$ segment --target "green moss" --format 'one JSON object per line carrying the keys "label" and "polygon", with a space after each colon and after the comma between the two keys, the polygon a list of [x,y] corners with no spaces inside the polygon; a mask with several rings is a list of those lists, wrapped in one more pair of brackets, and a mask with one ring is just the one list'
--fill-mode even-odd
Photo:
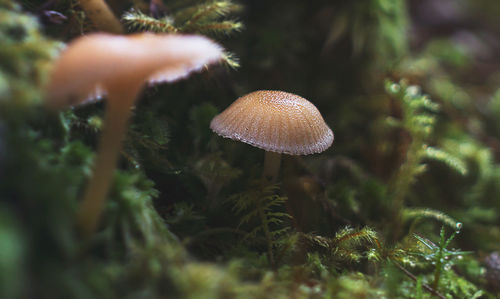
{"label": "green moss", "polygon": [[[212,36],[241,59],[239,70],[214,67],[174,84],[145,89],[136,107],[102,222],[95,237],[85,242],[77,233],[74,220],[81,192],[92,173],[91,167],[105,103],[99,102],[55,112],[43,108],[43,87],[62,43],[92,29],[75,1],[50,2],[0,0],[0,236],[0,297],[10,298],[172,298],[495,298],[482,257],[500,249],[498,138],[500,105],[497,74],[485,64],[496,65],[495,46],[485,38],[495,32],[478,18],[477,4],[465,0],[473,10],[462,12],[479,23],[470,30],[479,44],[460,43],[461,35],[435,36],[419,14],[426,4],[381,0],[352,2],[338,1],[250,1],[240,4],[230,1],[107,1],[131,31],[199,33]],[[299,94],[314,102],[337,137],[333,148],[315,156],[283,157],[282,181],[273,186],[261,181],[263,151],[218,136],[209,129],[211,118],[242,94],[257,89],[281,89]],[[68,17],[61,25],[45,17],[49,9]],[[476,52],[488,63],[478,63]]]}

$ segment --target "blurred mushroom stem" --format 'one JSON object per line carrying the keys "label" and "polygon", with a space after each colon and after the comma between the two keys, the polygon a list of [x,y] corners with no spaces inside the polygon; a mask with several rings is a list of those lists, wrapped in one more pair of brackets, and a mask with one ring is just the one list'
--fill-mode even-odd
{"label": "blurred mushroom stem", "polygon": [[281,153],[271,152],[269,151],[265,151],[264,165],[263,176],[271,182],[273,182],[277,179],[279,172],[281,161]]}
{"label": "blurred mushroom stem", "polygon": [[118,34],[123,32],[121,24],[115,16],[109,7],[104,0],[79,0],[80,5],[94,25],[100,30],[105,31],[110,33],[114,33]]}
{"label": "blurred mushroom stem", "polygon": [[90,237],[96,229],[102,212],[112,179],[114,170],[116,166],[122,142],[126,133],[127,124],[131,114],[131,108],[135,101],[140,90],[141,85],[136,82],[127,85],[123,84],[117,85],[117,88],[108,88],[108,106],[106,110],[105,125],[100,137],[97,156],[95,160],[93,174],[87,186],[82,199],[78,213],[78,226],[85,238]]}

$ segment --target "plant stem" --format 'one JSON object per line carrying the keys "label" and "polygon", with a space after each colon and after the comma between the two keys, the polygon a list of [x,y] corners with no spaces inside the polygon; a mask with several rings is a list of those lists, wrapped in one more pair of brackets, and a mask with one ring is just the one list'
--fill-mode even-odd
{"label": "plant stem", "polygon": [[109,90],[108,103],[105,125],[100,137],[98,153],[94,163],[94,168],[93,175],[88,184],[79,208],[77,221],[80,230],[85,238],[89,238],[93,234],[97,227],[100,215],[102,212],[112,179],[113,173],[117,162],[122,141],[125,135],[131,107],[134,102],[140,87],[124,88],[120,89],[118,88],[112,92]]}
{"label": "plant stem", "polygon": [[265,151],[264,165],[263,174],[264,178],[268,179],[270,182],[274,182],[278,176],[281,162],[281,154],[275,152]]}
{"label": "plant stem", "polygon": [[434,279],[432,287],[437,290],[439,285],[439,283],[442,267],[443,251],[443,247],[445,242],[443,233],[441,233],[441,241],[439,245],[439,249],[438,253],[436,257],[436,267],[434,273]]}
{"label": "plant stem", "polygon": [[273,254],[272,249],[272,238],[269,229],[268,222],[263,210],[261,203],[261,199],[258,199],[257,203],[257,207],[262,224],[266,239],[267,245],[267,253],[268,261],[272,268],[274,269],[275,267],[275,263]]}
{"label": "plant stem", "polygon": [[104,0],[80,0],[80,5],[95,26],[99,29],[107,32],[114,33],[118,34],[123,32],[121,24],[115,16],[109,7]]}
{"label": "plant stem", "polygon": [[421,158],[421,152],[424,142],[422,137],[417,135],[411,142],[407,151],[406,159],[400,167],[393,179],[392,188],[392,232],[391,236],[393,241],[398,240],[401,234],[403,222],[402,215],[405,199],[416,176],[415,169],[418,168]]}
{"label": "plant stem", "polygon": [[[422,283],[422,287],[430,293],[440,298],[441,299],[447,299],[435,289],[424,283]],[[392,261],[394,265],[398,268],[409,277],[413,280],[416,281],[418,280],[417,277],[400,265],[397,262],[393,261]]]}
{"label": "plant stem", "polygon": [[[281,159],[281,154],[275,152],[265,151],[264,165],[263,170],[263,178],[269,182],[267,183],[273,183],[276,179],[278,175],[280,167]],[[262,207],[261,199],[259,198],[257,201],[257,207],[259,215],[261,219],[262,224],[266,239],[268,250],[267,248],[267,253],[268,261],[272,268],[275,269],[275,263],[273,254],[272,249],[272,238],[270,233],[267,219]]]}
{"label": "plant stem", "polygon": [[413,140],[410,145],[407,151],[407,155],[406,159],[401,166],[398,171],[395,177],[395,181],[393,185],[393,192],[394,214],[399,215],[404,205],[404,201],[406,197],[414,179],[414,175],[413,170],[417,167],[420,160],[420,151],[422,147],[423,142],[419,137],[417,140]]}

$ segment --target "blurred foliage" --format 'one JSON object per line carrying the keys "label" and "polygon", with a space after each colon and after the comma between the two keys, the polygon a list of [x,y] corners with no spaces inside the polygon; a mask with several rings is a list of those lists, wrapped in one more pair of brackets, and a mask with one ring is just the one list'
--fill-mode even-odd
{"label": "blurred foliage", "polygon": [[[43,88],[54,60],[66,41],[95,30],[75,0],[59,1],[33,0],[0,0],[0,298],[326,298],[495,298],[499,295],[500,193],[500,68],[498,36],[498,1],[447,0],[281,1],[150,0],[106,1],[130,32],[201,33],[216,39],[228,49],[227,62],[238,69],[213,67],[184,81],[145,89],[137,105],[98,234],[88,241],[81,239],[73,224],[79,198],[91,171],[97,137],[102,128],[103,101],[54,113],[43,108]],[[322,154],[304,157],[283,156],[283,166],[277,185],[262,181],[263,151],[218,136],[209,130],[210,119],[240,96],[257,89],[276,89],[296,93],[314,102],[336,134],[334,146]]]}

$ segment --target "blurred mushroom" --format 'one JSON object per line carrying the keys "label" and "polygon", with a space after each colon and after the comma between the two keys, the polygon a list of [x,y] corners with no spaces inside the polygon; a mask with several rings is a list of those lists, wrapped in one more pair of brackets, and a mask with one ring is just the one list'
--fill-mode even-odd
{"label": "blurred mushroom", "polygon": [[79,213],[79,225],[85,235],[90,236],[95,229],[109,188],[110,182],[132,107],[145,81],[157,82],[173,81],[186,76],[192,71],[201,69],[205,65],[221,59],[222,48],[203,36],[161,35],[144,33],[127,36],[121,36],[105,34],[93,34],[77,39],[68,46],[56,63],[47,91],[46,104],[54,109],[85,102],[90,98],[107,94],[107,108],[105,126],[100,138],[99,151],[95,164],[94,174],[84,194]]}
{"label": "blurred mushroom", "polygon": [[322,152],[331,146],[334,136],[331,130],[324,121],[320,113],[314,105],[305,99],[297,95],[281,91],[256,91],[239,98],[225,110],[214,118],[209,127],[220,136],[240,141],[265,150],[265,156],[263,176],[274,182],[278,174],[282,153],[293,155],[305,155]]}
{"label": "blurred mushroom", "polygon": [[91,19],[92,23],[100,30],[112,33],[121,33],[123,30],[120,23],[104,0],[80,0],[79,3],[85,12],[87,16]]}

